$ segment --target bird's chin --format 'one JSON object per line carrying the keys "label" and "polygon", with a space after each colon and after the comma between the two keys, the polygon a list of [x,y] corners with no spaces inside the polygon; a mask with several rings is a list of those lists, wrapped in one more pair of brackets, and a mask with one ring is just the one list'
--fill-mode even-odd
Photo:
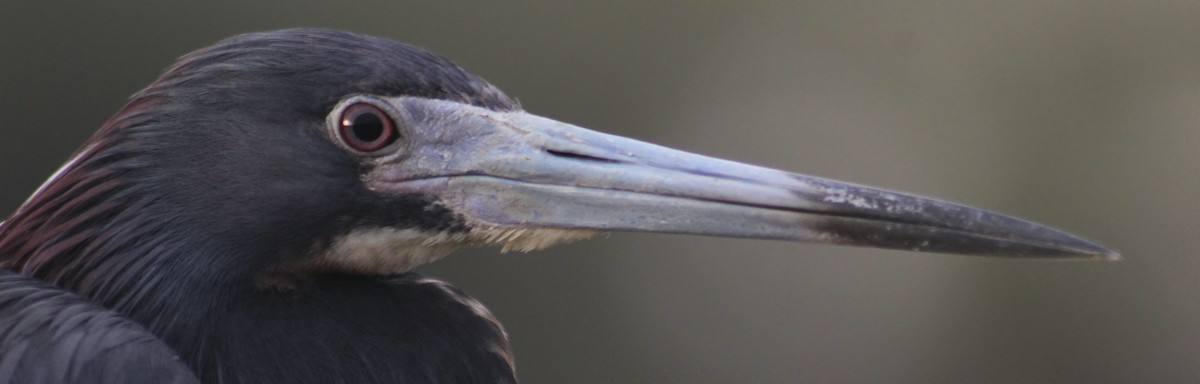
{"label": "bird's chin", "polygon": [[417,267],[439,260],[455,250],[467,246],[499,246],[502,252],[516,251],[525,252],[543,249],[559,244],[586,239],[595,235],[599,231],[546,228],[510,228],[468,223],[466,230],[450,231],[434,231],[411,228],[380,227],[356,230],[339,237],[328,246],[299,261],[278,268],[259,279],[258,287],[288,290],[294,289],[303,281],[320,274],[336,273],[377,276],[385,276],[406,273]]}

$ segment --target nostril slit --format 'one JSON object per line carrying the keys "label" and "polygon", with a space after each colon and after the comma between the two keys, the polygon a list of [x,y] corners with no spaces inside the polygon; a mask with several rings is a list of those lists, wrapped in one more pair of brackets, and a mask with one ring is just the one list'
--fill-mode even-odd
{"label": "nostril slit", "polygon": [[590,161],[608,163],[619,163],[619,161],[611,159],[603,158],[581,154],[556,150],[547,149],[546,152],[551,155],[559,157],[581,160],[586,161]]}

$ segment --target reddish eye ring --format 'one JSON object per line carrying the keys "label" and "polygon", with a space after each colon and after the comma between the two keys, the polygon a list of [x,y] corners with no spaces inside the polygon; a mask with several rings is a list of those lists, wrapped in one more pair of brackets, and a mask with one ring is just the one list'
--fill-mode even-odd
{"label": "reddish eye ring", "polygon": [[399,136],[394,123],[390,116],[377,106],[364,102],[359,102],[346,107],[342,112],[338,122],[338,132],[342,140],[352,149],[366,153],[378,151],[392,144]]}

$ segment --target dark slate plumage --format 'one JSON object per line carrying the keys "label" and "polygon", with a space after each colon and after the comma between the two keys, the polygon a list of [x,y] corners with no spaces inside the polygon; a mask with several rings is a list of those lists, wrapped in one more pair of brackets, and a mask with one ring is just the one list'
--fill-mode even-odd
{"label": "dark slate plumage", "polygon": [[62,290],[49,284],[8,271],[0,271],[0,381],[4,383],[161,383],[179,384],[199,383],[171,349],[139,325],[82,297]]}
{"label": "dark slate plumage", "polygon": [[[322,276],[295,290],[261,289],[262,277],[274,268],[313,253],[352,227],[371,224],[454,231],[457,219],[420,196],[381,196],[366,189],[359,178],[361,164],[322,136],[324,117],[339,100],[352,94],[407,95],[452,100],[497,110],[516,110],[520,107],[496,88],[441,57],[394,41],[330,30],[298,29],[238,36],[186,56],[114,116],[75,154],[74,162],[0,227],[0,266],[66,288],[138,322],[171,346],[204,382],[393,382],[404,376],[416,382],[460,383],[490,381],[514,382],[507,341],[497,323],[479,317],[453,293],[429,284],[417,284],[418,276],[370,277]],[[485,349],[450,349],[452,342],[468,336]]]}
{"label": "dark slate plumage", "polygon": [[[998,256],[1118,258],[1118,252],[1083,238],[1030,222],[947,202],[705,157],[588,130],[527,113],[495,87],[438,56],[393,41],[328,30],[299,29],[239,36],[185,57],[108,121],[63,168],[0,228],[0,267],[49,284],[10,275],[0,282],[0,317],[0,364],[0,374],[47,375],[45,381],[143,381],[141,375],[186,380],[174,354],[205,383],[511,383],[516,381],[508,339],[498,321],[478,302],[445,283],[408,272],[462,245],[496,244],[506,249],[533,250],[611,230],[644,231],[761,238]],[[120,369],[145,363],[144,372],[120,373]],[[90,321],[114,323],[115,329],[93,328]],[[42,318],[56,304],[63,312]],[[44,367],[22,366],[37,359]]]}

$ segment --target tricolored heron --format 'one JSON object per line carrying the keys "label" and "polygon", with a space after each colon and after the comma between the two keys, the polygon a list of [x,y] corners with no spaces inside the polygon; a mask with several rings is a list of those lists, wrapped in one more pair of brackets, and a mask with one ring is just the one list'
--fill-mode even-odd
{"label": "tricolored heron", "polygon": [[502,325],[478,302],[447,284],[409,271],[462,246],[492,244],[525,252],[607,231],[639,231],[761,238],[991,256],[1116,258],[1115,251],[1056,229],[961,205],[705,157],[588,130],[528,113],[499,89],[441,57],[394,41],[330,30],[298,29],[238,36],[186,56],[117,113],[0,228],[0,265],[9,270],[0,281],[0,374],[18,381],[339,382],[516,382],[512,355]]}

